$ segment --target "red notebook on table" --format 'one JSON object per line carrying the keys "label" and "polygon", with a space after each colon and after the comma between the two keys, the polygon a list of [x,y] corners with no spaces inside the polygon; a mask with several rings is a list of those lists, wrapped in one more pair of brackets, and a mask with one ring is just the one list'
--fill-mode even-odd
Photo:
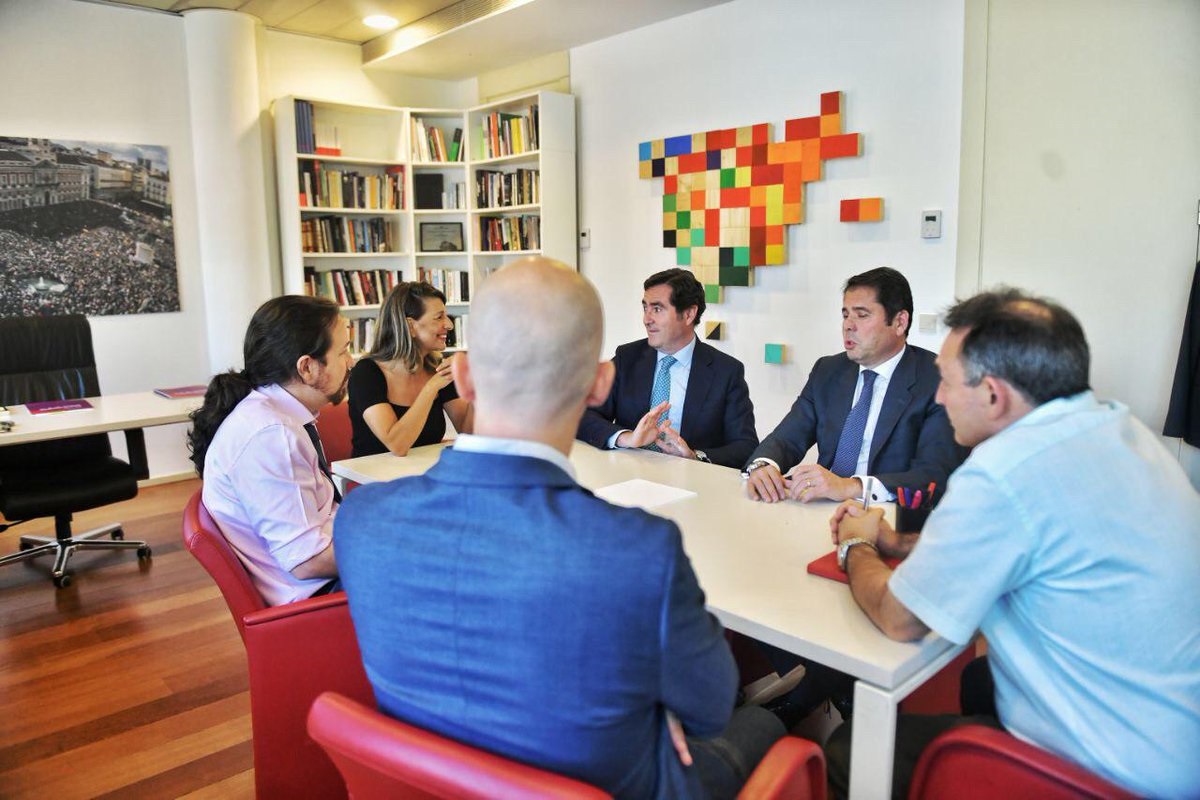
{"label": "red notebook on table", "polygon": [[154,390],[154,393],[162,397],[170,399],[194,397],[203,397],[207,389],[207,385],[191,385],[187,386],[160,388]]}
{"label": "red notebook on table", "polygon": [[39,401],[24,403],[26,408],[30,414],[40,414],[74,410],[88,409],[93,408],[92,404],[88,401],[84,399],[68,399],[64,400]]}
{"label": "red notebook on table", "polygon": [[[848,583],[847,575],[837,566],[837,554],[835,550],[809,563],[807,569],[808,573],[843,583]],[[893,569],[900,563],[902,559],[885,557],[884,562]]]}

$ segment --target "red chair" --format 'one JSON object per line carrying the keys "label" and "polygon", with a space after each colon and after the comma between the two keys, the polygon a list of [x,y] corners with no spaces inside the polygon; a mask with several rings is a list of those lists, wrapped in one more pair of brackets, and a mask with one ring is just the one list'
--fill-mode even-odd
{"label": "red chair", "polygon": [[966,797],[976,800],[1011,800],[1015,798],[1036,798],[1042,800],[1131,800],[1136,796],[1091,773],[1079,766],[1002,731],[978,725],[968,725],[953,729],[935,739],[922,754],[915,770],[909,793],[909,800],[955,800]]}
{"label": "red chair", "polygon": [[316,425],[328,463],[350,458],[352,454],[352,429],[349,413],[349,404],[347,399],[336,405],[327,405],[320,412],[316,420]]}
{"label": "red chair", "polygon": [[346,798],[345,784],[324,751],[308,735],[304,723],[313,700],[324,691],[336,691],[371,705],[375,697],[366,677],[344,593],[336,593],[276,607],[267,607],[240,561],[203,506],[199,490],[188,502],[183,518],[184,545],[206,569],[221,590],[246,647],[249,675],[256,790],[258,798]]}
{"label": "red chair", "polygon": [[[327,692],[315,701],[308,719],[309,734],[324,747],[343,774],[353,800],[595,800],[612,797],[594,786],[499,756],[401,722],[353,700]],[[739,795],[742,800],[825,800],[824,754],[815,743],[789,736],[775,744]]]}

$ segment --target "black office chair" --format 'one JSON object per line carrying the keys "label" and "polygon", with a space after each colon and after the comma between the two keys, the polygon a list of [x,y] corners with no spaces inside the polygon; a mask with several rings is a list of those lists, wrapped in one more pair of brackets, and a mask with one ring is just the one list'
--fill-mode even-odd
{"label": "black office chair", "polygon": [[[0,446],[0,512],[7,521],[0,531],[34,518],[54,517],[56,537],[21,536],[19,552],[0,558],[0,566],[54,553],[52,578],[56,587],[69,586],[68,561],[75,549],[135,549],[140,560],[152,555],[145,541],[125,541],[120,523],[106,525],[75,537],[71,533],[72,513],[136,497],[138,477],[147,477],[143,432],[126,431],[132,464],[113,458],[107,433],[11,446]],[[0,318],[0,405],[11,406],[28,402],[79,398],[100,395],[89,323],[83,315],[50,317]]]}

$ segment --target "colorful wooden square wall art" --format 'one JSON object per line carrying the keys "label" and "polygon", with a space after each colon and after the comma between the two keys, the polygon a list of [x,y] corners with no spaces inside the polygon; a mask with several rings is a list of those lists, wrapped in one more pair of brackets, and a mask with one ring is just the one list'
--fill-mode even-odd
{"label": "colorful wooden square wall art", "polygon": [[720,321],[706,321],[704,323],[704,328],[705,332],[704,336],[705,340],[722,340],[724,337],[724,323]]}
{"label": "colorful wooden square wall art", "polygon": [[786,120],[784,141],[773,141],[770,123],[651,140],[639,145],[639,177],[663,179],[663,246],[676,249],[676,265],[690,267],[709,293],[714,287],[752,285],[752,267],[785,264],[785,227],[804,221],[804,184],[822,179],[824,160],[856,156],[862,152],[862,133],[842,133],[843,93],[831,92],[820,95],[820,115]]}
{"label": "colorful wooden square wall art", "polygon": [[764,362],[770,364],[783,364],[785,361],[785,345],[777,343],[766,343],[764,351]]}
{"label": "colorful wooden square wall art", "polygon": [[840,222],[875,222],[883,220],[883,197],[843,199],[840,205]]}

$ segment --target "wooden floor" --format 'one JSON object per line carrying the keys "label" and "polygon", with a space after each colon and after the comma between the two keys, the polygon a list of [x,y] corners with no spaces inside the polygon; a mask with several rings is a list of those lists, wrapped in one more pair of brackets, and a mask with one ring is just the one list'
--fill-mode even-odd
{"label": "wooden floor", "polygon": [[[49,558],[0,568],[0,798],[253,798],[251,732],[245,656],[241,641],[221,595],[207,574],[183,547],[180,531],[181,510],[200,482],[188,481],[143,489],[136,499],[76,516],[77,533],[108,522],[123,521],[127,539],[146,539],[153,548],[153,558],[141,564],[130,550],[78,554],[73,558],[74,584],[57,590],[49,580]],[[0,554],[16,551],[19,534],[52,532],[52,525],[38,520],[0,534]]]}

